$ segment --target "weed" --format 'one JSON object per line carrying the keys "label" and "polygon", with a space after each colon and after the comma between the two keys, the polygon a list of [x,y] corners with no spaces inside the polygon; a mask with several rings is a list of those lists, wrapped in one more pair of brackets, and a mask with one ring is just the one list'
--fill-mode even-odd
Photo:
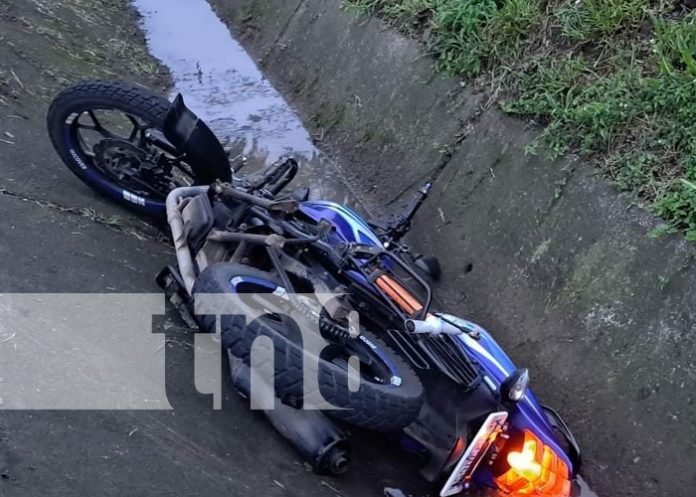
{"label": "weed", "polygon": [[669,220],[669,226],[684,233],[687,240],[696,241],[696,184],[682,178],[678,187],[663,195],[655,205],[656,212],[665,218]]}
{"label": "weed", "polygon": [[440,0],[344,0],[343,5],[350,8],[367,13],[379,13],[388,20],[397,21],[407,21],[436,8]]}
{"label": "weed", "polygon": [[661,292],[664,292],[668,286],[671,280],[671,278],[667,276],[662,275],[658,275],[658,287]]}
{"label": "weed", "polygon": [[567,177],[561,179],[554,182],[555,187],[554,190],[554,200],[558,200],[562,197],[564,190],[567,185],[568,181]]}
{"label": "weed", "polygon": [[433,20],[433,28],[437,38],[435,45],[439,53],[438,62],[438,67],[449,73],[458,73],[471,75],[480,73],[483,58],[487,49],[482,32],[482,28],[498,9],[493,0],[469,0],[457,1],[453,0],[441,2]]}
{"label": "weed", "polygon": [[421,21],[426,19],[432,15],[437,0],[403,0],[398,2],[389,2],[389,4],[384,6],[382,11],[385,17],[402,23],[405,28],[409,29],[418,27],[421,23]]}
{"label": "weed", "polygon": [[[540,122],[547,121],[548,125],[542,135],[553,157],[564,154],[571,145],[578,145],[584,153],[590,152],[611,138],[611,130],[625,119],[628,106],[622,97],[633,94],[629,87],[634,79],[629,75],[624,75],[611,82],[604,82],[592,73],[583,58],[571,58],[540,63],[530,70],[529,74],[521,77],[519,82],[520,94],[514,101],[502,103],[502,108],[508,113],[538,118]],[[603,95],[602,101],[597,99],[596,95]]]}
{"label": "weed", "polygon": [[500,64],[507,64],[519,58],[522,49],[530,34],[541,20],[541,0],[440,0],[433,19],[433,26],[436,36],[435,47],[439,53],[438,64],[446,72],[470,75],[478,75],[484,67]]}
{"label": "weed", "polygon": [[681,21],[667,20],[660,18],[654,18],[655,36],[654,51],[658,59],[660,70],[665,73],[671,75],[686,72],[696,77],[696,62],[693,57],[696,52],[696,16],[690,15]]}
{"label": "weed", "polygon": [[499,4],[499,9],[491,18],[485,28],[486,39],[496,45],[498,45],[517,48],[541,19],[541,6],[539,1],[535,0],[508,0]]}
{"label": "weed", "polygon": [[649,231],[647,235],[649,239],[659,239],[663,237],[668,235],[677,233],[676,229],[671,228],[666,224],[662,224],[657,227]]}
{"label": "weed", "polygon": [[562,33],[566,38],[576,41],[589,41],[594,39],[605,38],[621,32],[632,31],[638,28],[647,13],[649,5],[649,0],[584,0],[582,1],[574,1],[558,10],[556,16],[561,27]]}
{"label": "weed", "polygon": [[487,65],[509,61],[517,56],[528,35],[541,19],[541,0],[346,0],[345,5],[364,12],[377,13],[401,28],[408,30],[420,25],[425,18],[429,23],[432,48],[437,55],[438,68],[450,74],[478,75]]}
{"label": "weed", "polygon": [[636,192],[638,197],[649,199],[655,199],[659,194],[659,188],[657,184],[661,162],[660,158],[656,153],[638,149],[616,154],[605,159],[601,167],[619,190],[626,192]]}

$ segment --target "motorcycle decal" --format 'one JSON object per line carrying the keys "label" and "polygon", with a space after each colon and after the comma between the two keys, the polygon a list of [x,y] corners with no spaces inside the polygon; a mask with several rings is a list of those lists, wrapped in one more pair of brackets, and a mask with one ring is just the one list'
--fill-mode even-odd
{"label": "motorcycle decal", "polygon": [[381,243],[368,224],[362,217],[349,208],[332,202],[322,201],[303,202],[300,207],[303,212],[317,221],[323,218],[333,223],[336,228],[336,232],[343,241],[368,244],[381,246]]}
{"label": "motorcycle decal", "polygon": [[75,149],[70,126],[66,125],[64,128],[64,142],[67,146],[68,152],[80,169],[78,175],[87,183],[114,200],[120,202],[125,201],[133,205],[137,205],[144,212],[154,216],[161,217],[165,216],[166,212],[165,202],[150,200],[140,197],[135,202],[125,197],[123,189],[115,185],[98,170],[93,165],[89,164],[90,159],[80,154],[80,151]]}
{"label": "motorcycle decal", "polygon": [[74,149],[70,149],[69,152],[71,156],[82,170],[86,170],[89,168],[88,167]]}
{"label": "motorcycle decal", "polygon": [[402,386],[403,380],[398,371],[395,364],[391,360],[388,355],[384,354],[376,344],[363,335],[359,335],[358,339],[367,345],[380,359],[387,367],[390,371],[392,375],[390,379],[390,384],[397,387]]}
{"label": "motorcycle decal", "polygon": [[130,192],[126,190],[123,190],[123,198],[127,201],[132,203],[136,205],[145,206],[146,202],[145,198],[141,197]]}
{"label": "motorcycle decal", "polygon": [[484,374],[483,379],[483,380],[489,388],[494,393],[498,391],[498,387],[489,376],[485,375]]}

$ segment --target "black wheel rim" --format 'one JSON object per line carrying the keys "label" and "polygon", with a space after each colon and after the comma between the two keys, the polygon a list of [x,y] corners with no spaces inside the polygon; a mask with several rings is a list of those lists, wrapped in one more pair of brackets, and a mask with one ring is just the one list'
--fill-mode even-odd
{"label": "black wheel rim", "polygon": [[94,168],[119,187],[151,200],[163,201],[172,189],[181,186],[188,186],[196,182],[191,169],[155,125],[138,116],[115,108],[98,108],[73,113],[66,121],[75,145],[79,150],[80,154],[92,164]]}

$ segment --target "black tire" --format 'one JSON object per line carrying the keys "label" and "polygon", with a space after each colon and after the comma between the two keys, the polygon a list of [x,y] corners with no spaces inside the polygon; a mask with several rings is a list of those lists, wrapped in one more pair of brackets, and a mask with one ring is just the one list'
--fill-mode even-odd
{"label": "black tire", "polygon": [[[144,215],[162,218],[167,216],[164,199],[145,198],[122,187],[96,168],[92,160],[75,142],[67,122],[71,116],[92,110],[117,110],[136,117],[158,130],[162,130],[170,105],[168,100],[142,87],[119,81],[94,80],[81,82],[61,92],[53,101],[50,107],[47,118],[48,131],[53,144],[60,157],[70,170],[86,184],[101,194]],[[226,171],[219,171],[220,178],[230,174]],[[194,176],[198,176],[194,170]]]}
{"label": "black tire", "polygon": [[[348,370],[328,360],[319,359],[318,379],[319,389],[324,399],[340,409],[327,412],[333,417],[368,429],[387,432],[400,430],[411,423],[419,413],[423,400],[423,387],[417,375],[405,361],[373,334],[363,330],[364,335],[386,356],[398,372],[401,381],[399,385],[362,381],[356,393],[348,388]],[[222,343],[234,355],[243,359],[248,366],[251,347],[255,339],[260,336],[267,336],[272,339],[275,353],[275,395],[282,400],[301,398],[302,393],[303,363],[302,347],[296,342],[297,335],[288,327],[293,325],[273,323],[260,318],[248,324],[244,316],[235,316],[224,316],[221,323]],[[221,263],[207,268],[198,278],[193,290],[194,295],[232,293],[231,279],[235,277],[243,276],[261,279],[280,285],[279,281],[271,274],[241,264]],[[204,331],[213,332],[215,324],[214,316],[199,316],[199,323]]]}

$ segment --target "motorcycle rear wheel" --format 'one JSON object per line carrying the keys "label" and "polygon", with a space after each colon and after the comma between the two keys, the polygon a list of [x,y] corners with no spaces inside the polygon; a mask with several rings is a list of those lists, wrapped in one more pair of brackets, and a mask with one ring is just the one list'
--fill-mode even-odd
{"label": "motorcycle rear wheel", "polygon": [[[362,374],[359,389],[353,392],[349,387],[347,354],[340,353],[338,346],[328,346],[320,356],[317,373],[320,392],[324,399],[339,409],[326,411],[329,415],[354,425],[373,430],[388,432],[401,430],[417,417],[423,401],[423,387],[417,375],[405,361],[378,338],[365,330],[360,330],[369,345],[364,347],[365,341],[355,339],[353,344],[362,356],[372,355],[364,364],[361,359],[361,374],[367,369],[368,374]],[[224,316],[221,323],[222,343],[234,355],[243,359],[248,366],[250,362],[250,353],[254,340],[262,335],[272,338],[275,356],[275,395],[284,400],[301,398],[303,394],[303,351],[298,339],[299,334],[288,320],[259,318],[248,324],[241,308],[238,316]],[[196,295],[253,292],[259,291],[251,287],[240,289],[233,286],[232,279],[244,277],[271,282],[280,288],[280,281],[272,274],[241,264],[221,263],[207,268],[198,278],[193,291],[195,300]],[[387,362],[391,371],[397,371],[399,382],[391,382],[382,373],[377,363]],[[214,316],[201,316],[199,322],[203,331],[214,332],[215,320]]]}
{"label": "motorcycle rear wheel", "polygon": [[[168,100],[142,87],[125,82],[96,80],[81,82],[63,91],[53,100],[47,116],[48,131],[55,149],[68,168],[87,185],[101,194],[143,215],[158,218],[166,218],[165,196],[174,188],[199,183],[200,172],[189,166],[176,150],[163,136],[164,122],[171,105]],[[229,177],[229,170],[206,171],[205,177]]]}

